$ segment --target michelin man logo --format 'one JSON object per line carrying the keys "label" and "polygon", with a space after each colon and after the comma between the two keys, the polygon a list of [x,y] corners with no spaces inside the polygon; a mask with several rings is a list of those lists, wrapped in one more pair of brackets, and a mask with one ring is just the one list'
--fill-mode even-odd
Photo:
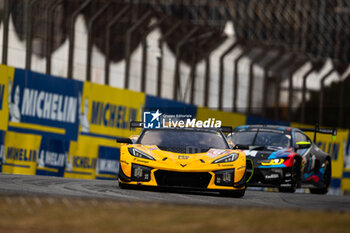
{"label": "michelin man logo", "polygon": [[10,121],[13,122],[20,122],[21,118],[21,115],[19,107],[20,95],[20,89],[18,85],[17,85],[15,89],[14,102],[12,102],[12,96],[11,98],[12,90],[12,84],[11,79],[9,79],[8,88],[9,91],[8,96],[8,105],[10,116]]}
{"label": "michelin man logo", "polygon": [[67,154],[65,161],[66,171],[71,172],[73,169],[73,157],[72,155],[68,156]]}
{"label": "michelin man logo", "polygon": [[44,153],[38,153],[37,167],[41,168],[45,167],[45,163],[44,158],[44,156],[45,158]]}
{"label": "michelin man logo", "polygon": [[156,112],[144,112],[143,123],[143,127],[146,128],[159,128],[161,127],[161,123],[160,116],[163,114],[159,112],[159,110],[158,108]]}
{"label": "michelin man logo", "polygon": [[87,97],[85,98],[84,107],[84,111],[82,111],[82,100],[81,93],[79,93],[79,120],[81,128],[81,132],[86,133],[88,133],[90,128],[89,129],[88,113],[89,101]]}
{"label": "michelin man logo", "polygon": [[4,145],[0,145],[0,164],[2,162],[4,165],[6,163],[5,148],[5,146]]}

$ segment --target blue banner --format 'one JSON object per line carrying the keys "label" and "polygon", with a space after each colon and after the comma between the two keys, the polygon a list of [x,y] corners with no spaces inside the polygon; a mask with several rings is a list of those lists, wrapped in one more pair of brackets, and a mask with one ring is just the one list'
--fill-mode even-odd
{"label": "blue banner", "polygon": [[98,153],[98,160],[96,168],[96,179],[116,179],[119,171],[120,150],[119,148],[110,147],[104,146],[99,146]]}
{"label": "blue banner", "polygon": [[146,96],[145,107],[144,111],[155,111],[159,109],[159,111],[163,114],[174,114],[174,115],[178,114],[187,115],[191,115],[194,119],[196,116],[197,110],[197,106],[183,103],[172,100],[164,99],[158,97],[147,95]]}
{"label": "blue banner", "polygon": [[16,132],[37,134],[63,140],[76,140],[78,135],[79,115],[78,110],[80,106],[79,95],[82,92],[83,82],[59,78],[20,69],[16,69],[15,72],[13,83],[9,82],[9,117],[8,130]]}
{"label": "blue banner", "polygon": [[64,171],[68,155],[69,147],[69,141],[65,141],[49,138],[43,137],[42,139],[37,161],[37,165],[36,174],[39,175],[57,176],[64,177]]}

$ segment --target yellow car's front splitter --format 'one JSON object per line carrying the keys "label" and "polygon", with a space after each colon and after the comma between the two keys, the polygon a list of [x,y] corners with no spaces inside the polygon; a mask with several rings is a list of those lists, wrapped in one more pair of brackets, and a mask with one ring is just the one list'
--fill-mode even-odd
{"label": "yellow car's front splitter", "polygon": [[[240,166],[238,167],[233,165],[226,167],[213,166],[216,170],[211,170],[203,168],[198,169],[184,168],[175,169],[177,168],[166,169],[162,168],[154,168],[143,164],[131,163],[121,163],[119,174],[119,183],[124,184],[142,186],[160,187],[171,188],[179,188],[207,190],[237,190],[237,191],[245,189],[245,165]],[[142,168],[148,172],[146,168],[149,168],[149,174],[146,181],[143,176],[147,175],[138,170],[138,166]]]}
{"label": "yellow car's front splitter", "polygon": [[[185,154],[159,150],[159,148],[154,146],[129,145],[121,147],[119,177],[119,181],[121,185],[125,184],[155,187],[178,188],[185,188],[207,190],[224,190],[239,191],[245,189],[245,183],[246,159],[244,152],[237,150],[209,150],[208,152],[195,154]],[[234,153],[238,155],[235,161],[227,162],[216,162],[218,159]],[[132,155],[136,151],[138,155]]]}

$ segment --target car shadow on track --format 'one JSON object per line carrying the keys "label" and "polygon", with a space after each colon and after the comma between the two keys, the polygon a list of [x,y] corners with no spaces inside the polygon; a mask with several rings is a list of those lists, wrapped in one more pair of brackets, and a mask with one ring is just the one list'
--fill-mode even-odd
{"label": "car shadow on track", "polygon": [[220,193],[219,191],[199,190],[195,190],[184,187],[151,187],[138,185],[138,186],[133,185],[131,186],[126,186],[122,188],[118,186],[117,187],[122,190],[144,191],[147,191],[159,193],[170,193],[181,194],[192,195],[205,196],[220,197],[224,197],[233,198],[227,193]]}

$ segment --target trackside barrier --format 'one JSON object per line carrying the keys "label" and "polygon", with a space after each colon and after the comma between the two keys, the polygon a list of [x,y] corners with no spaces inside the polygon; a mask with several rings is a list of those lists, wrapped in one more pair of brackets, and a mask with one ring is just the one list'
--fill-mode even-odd
{"label": "trackside barrier", "polygon": [[1,118],[0,129],[1,156],[0,168],[2,172],[7,173],[35,175],[46,175],[78,178],[97,179],[115,179],[118,173],[119,159],[119,150],[118,145],[115,141],[115,136],[128,136],[139,132],[129,131],[128,124],[129,120],[140,120],[141,110],[145,100],[145,94],[131,91],[113,88],[106,86],[49,76],[33,72],[0,65],[1,100],[0,113]]}
{"label": "trackside barrier", "polygon": [[[0,64],[0,172],[17,174],[40,175],[90,179],[116,179],[119,168],[119,146],[114,139],[119,136],[127,137],[131,135],[138,134],[140,129],[129,130],[128,123],[131,120],[141,121],[143,111],[153,111],[157,109],[164,114],[177,114],[190,115],[201,120],[212,118],[222,121],[222,124],[236,126],[246,124],[268,124],[289,125],[293,127],[306,127],[300,124],[267,120],[262,118],[233,113],[224,112],[147,95],[143,93],[96,84],[50,76],[7,66]],[[350,143],[349,130],[338,129],[338,135],[334,141],[331,136],[320,134],[317,138],[317,143],[320,148],[332,155],[332,171],[331,193],[350,195]]]}

